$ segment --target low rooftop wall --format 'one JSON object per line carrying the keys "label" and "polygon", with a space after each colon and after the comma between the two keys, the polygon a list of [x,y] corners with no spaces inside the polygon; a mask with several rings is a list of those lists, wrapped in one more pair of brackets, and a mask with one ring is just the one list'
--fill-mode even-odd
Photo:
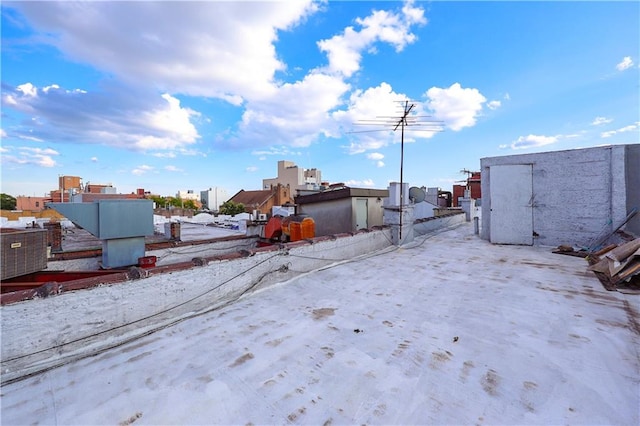
{"label": "low rooftop wall", "polygon": [[[106,349],[117,346],[181,321],[213,310],[236,300],[245,294],[292,279],[301,274],[350,260],[391,247],[390,229],[383,228],[354,234],[342,234],[243,251],[223,259],[197,257],[191,261],[148,269],[132,268],[123,281],[109,284],[93,281],[94,287],[77,291],[65,291],[45,297],[6,305],[0,307],[2,339],[1,355],[2,363],[2,383],[12,382],[83,357],[94,355]],[[56,289],[69,284],[61,283]]]}
{"label": "low rooftop wall", "polygon": [[450,212],[439,216],[435,216],[430,218],[420,219],[414,222],[413,227],[414,235],[418,236],[432,232],[437,229],[447,228],[448,227],[458,225],[466,221],[466,214],[460,210],[454,212]]}

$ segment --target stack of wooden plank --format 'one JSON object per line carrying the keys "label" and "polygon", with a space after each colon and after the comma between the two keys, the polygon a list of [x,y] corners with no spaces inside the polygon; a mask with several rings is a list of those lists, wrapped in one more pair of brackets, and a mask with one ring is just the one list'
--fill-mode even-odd
{"label": "stack of wooden plank", "polygon": [[623,288],[636,289],[640,289],[640,237],[620,245],[610,245],[595,253],[590,254],[588,258],[590,265],[588,269],[595,272],[608,290],[617,290]]}

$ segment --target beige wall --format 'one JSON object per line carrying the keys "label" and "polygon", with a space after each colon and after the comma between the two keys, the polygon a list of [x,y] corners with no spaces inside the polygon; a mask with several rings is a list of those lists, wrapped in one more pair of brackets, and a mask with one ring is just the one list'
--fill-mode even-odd
{"label": "beige wall", "polygon": [[5,217],[9,220],[13,221],[17,220],[21,217],[51,218],[62,219],[65,217],[53,209],[48,209],[46,210],[38,211],[28,210],[18,211],[14,211],[0,210],[0,216]]}

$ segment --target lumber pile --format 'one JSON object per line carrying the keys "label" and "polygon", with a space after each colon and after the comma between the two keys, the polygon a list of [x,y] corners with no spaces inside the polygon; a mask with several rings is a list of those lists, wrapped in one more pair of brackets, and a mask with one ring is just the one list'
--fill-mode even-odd
{"label": "lumber pile", "polygon": [[593,271],[608,290],[630,289],[636,289],[640,290],[640,237],[619,245],[613,244],[608,246],[597,252],[590,254],[587,258],[590,264],[588,270]]}

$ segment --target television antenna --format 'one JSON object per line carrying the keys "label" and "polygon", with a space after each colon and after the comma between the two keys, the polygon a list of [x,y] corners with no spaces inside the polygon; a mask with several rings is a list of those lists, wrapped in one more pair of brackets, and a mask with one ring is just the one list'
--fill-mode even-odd
{"label": "television antenna", "polygon": [[461,171],[460,169],[460,173],[465,174],[467,174],[467,179],[464,181],[456,181],[459,182],[466,182],[466,186],[465,184],[466,189],[470,189],[470,180],[473,174],[478,172],[474,172],[465,168],[464,167]]}
{"label": "television antenna", "polygon": [[400,127],[401,133],[400,178],[400,208],[399,231],[399,241],[402,241],[402,220],[404,203],[403,184],[404,139],[405,128],[410,127],[412,131],[421,132],[427,132],[431,133],[444,131],[442,121],[430,120],[431,116],[425,116],[411,115],[415,108],[416,104],[407,100],[403,101],[396,101],[402,109],[397,115],[391,116],[377,116],[375,119],[361,120],[355,123],[356,125],[371,126],[379,127],[371,130],[355,131],[348,133],[358,133],[392,131],[396,132]]}

